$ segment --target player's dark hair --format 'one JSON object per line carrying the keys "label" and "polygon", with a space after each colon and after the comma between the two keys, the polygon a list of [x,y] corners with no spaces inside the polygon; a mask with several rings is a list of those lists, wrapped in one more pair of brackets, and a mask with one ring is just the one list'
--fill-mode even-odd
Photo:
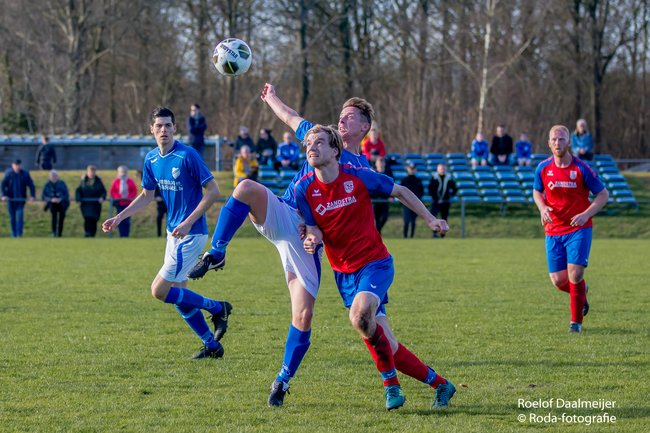
{"label": "player's dark hair", "polygon": [[196,109],[200,109],[200,105],[196,103],[193,104],[193,105]]}
{"label": "player's dark hair", "polygon": [[155,119],[159,117],[170,117],[172,121],[173,124],[175,124],[175,116],[173,112],[168,108],[166,107],[158,106],[152,111],[151,116],[151,122],[152,126],[155,122]]}

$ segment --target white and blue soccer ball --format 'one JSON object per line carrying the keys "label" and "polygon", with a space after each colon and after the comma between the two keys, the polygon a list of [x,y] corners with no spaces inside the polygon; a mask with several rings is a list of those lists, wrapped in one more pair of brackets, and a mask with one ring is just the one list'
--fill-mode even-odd
{"label": "white and blue soccer ball", "polygon": [[249,46],[242,40],[235,38],[229,38],[222,41],[215,47],[212,58],[214,64],[218,72],[226,76],[238,76],[243,74],[250,68],[252,61],[252,52]]}

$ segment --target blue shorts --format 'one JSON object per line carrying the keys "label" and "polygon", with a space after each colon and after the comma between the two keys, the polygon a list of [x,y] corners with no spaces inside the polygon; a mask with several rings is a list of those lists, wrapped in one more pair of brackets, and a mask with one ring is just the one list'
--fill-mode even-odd
{"label": "blue shorts", "polygon": [[559,272],[567,269],[567,264],[575,264],[587,267],[592,238],[592,227],[587,227],[564,235],[552,236],[546,236],[546,249],[549,273]]}
{"label": "blue shorts", "polygon": [[379,300],[379,306],[377,311],[377,315],[385,315],[385,309],[384,304],[388,303],[388,297],[387,293],[394,277],[394,268],[392,256],[388,256],[387,258],[369,263],[355,272],[349,273],[334,272],[334,277],[341,297],[346,308],[350,308],[356,295],[361,292],[370,292],[377,296]]}

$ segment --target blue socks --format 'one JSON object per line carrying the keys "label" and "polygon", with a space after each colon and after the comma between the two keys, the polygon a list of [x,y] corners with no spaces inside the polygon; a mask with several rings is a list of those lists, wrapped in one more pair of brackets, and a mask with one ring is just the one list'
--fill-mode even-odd
{"label": "blue socks", "polygon": [[224,207],[221,209],[214,234],[212,240],[210,254],[214,256],[222,255],[226,250],[227,245],[241,225],[242,225],[250,211],[250,206],[238,200],[231,196]]}
{"label": "blue socks", "polygon": [[206,346],[213,349],[218,347],[218,343],[214,340],[214,336],[207,323],[200,309],[183,307],[177,305],[176,307],[180,314],[193,331],[196,333]]}
{"label": "blue socks", "polygon": [[216,348],[219,343],[215,342],[214,336],[201,312],[203,308],[212,314],[217,314],[224,308],[220,302],[204,297],[188,289],[175,287],[171,287],[164,302],[166,303],[175,304],[177,309],[183,318],[190,327],[209,348]]}
{"label": "blue socks", "polygon": [[285,349],[283,364],[281,369],[277,376],[277,380],[286,383],[295,375],[296,371],[305,355],[310,345],[310,340],[311,330],[305,331],[300,331],[291,324],[288,334]]}
{"label": "blue socks", "polygon": [[203,309],[214,315],[220,312],[223,308],[222,304],[219,302],[203,296],[188,289],[184,288],[171,287],[169,292],[164,302],[172,304],[189,309],[192,308]]}

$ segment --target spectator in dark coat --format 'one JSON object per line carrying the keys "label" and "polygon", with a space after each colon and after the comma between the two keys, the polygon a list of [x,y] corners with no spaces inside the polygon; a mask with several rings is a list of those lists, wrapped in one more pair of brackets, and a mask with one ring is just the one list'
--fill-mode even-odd
{"label": "spectator in dark coat", "polygon": [[[416,175],[417,168],[415,164],[412,163],[406,166],[408,175],[400,182],[401,185],[407,188],[412,192],[420,199],[424,196],[424,187],[422,181]],[[403,228],[403,237],[405,238],[414,236],[415,226],[417,214],[410,209],[403,205],[403,219],[404,223]]]}
{"label": "spectator in dark coat", "polygon": [[52,237],[61,237],[63,229],[64,221],[67,210],[70,204],[69,192],[67,186],[64,181],[60,179],[56,170],[51,170],[49,174],[49,180],[45,185],[42,194],[42,199],[46,204],[44,210],[50,210],[51,214]]}
{"label": "spectator in dark coat", "polygon": [[241,148],[243,145],[249,146],[250,149],[255,149],[255,144],[249,134],[248,128],[241,125],[239,134],[235,141],[233,145],[234,147],[235,155],[238,155]]}
{"label": "spectator in dark coat", "polygon": [[80,203],[80,208],[84,221],[84,225],[85,237],[93,237],[96,235],[98,219],[101,218],[102,204],[106,197],[106,190],[100,178],[96,174],[96,167],[92,165],[88,165],[86,174],[82,178],[80,183],[76,191],[75,197],[76,201]]}
{"label": "spectator in dark coat", "polygon": [[[450,175],[447,174],[447,168],[445,164],[438,164],[437,171],[432,177],[429,183],[428,188],[429,194],[432,198],[431,207],[431,212],[434,216],[439,217],[444,220],[448,219],[450,205],[451,199],[456,195],[457,191],[455,182]],[[433,236],[437,237],[437,233],[433,231]],[[439,236],[443,237],[446,235],[442,234]]]}
{"label": "spectator in dark coat", "polygon": [[43,170],[51,170],[56,163],[57,159],[56,152],[53,145],[49,141],[48,136],[43,134],[41,137],[41,144],[38,149],[36,155],[35,164]]}
{"label": "spectator in dark coat", "polygon": [[499,125],[496,129],[496,133],[493,137],[490,149],[490,164],[494,166],[499,165],[512,165],[513,151],[513,140],[505,131],[505,126]]}
{"label": "spectator in dark coat", "polygon": [[[5,172],[1,185],[1,194],[0,199],[7,202],[7,206],[10,218],[11,233],[11,237],[22,237],[23,231],[24,205],[26,201],[33,201],[35,196],[35,187],[32,179],[28,171],[22,168],[22,161],[18,159],[12,163],[11,168]],[[30,191],[30,196],[27,198],[27,187]]]}
{"label": "spectator in dark coat", "polygon": [[273,160],[276,153],[278,145],[275,139],[271,134],[271,130],[267,129],[260,129],[258,141],[255,149],[257,154],[259,165],[273,165],[274,160]]}
{"label": "spectator in dark coat", "polygon": [[190,109],[190,115],[187,119],[188,140],[188,144],[196,150],[203,157],[205,145],[204,135],[207,128],[206,120],[203,114],[201,113],[199,104],[194,103]]}

